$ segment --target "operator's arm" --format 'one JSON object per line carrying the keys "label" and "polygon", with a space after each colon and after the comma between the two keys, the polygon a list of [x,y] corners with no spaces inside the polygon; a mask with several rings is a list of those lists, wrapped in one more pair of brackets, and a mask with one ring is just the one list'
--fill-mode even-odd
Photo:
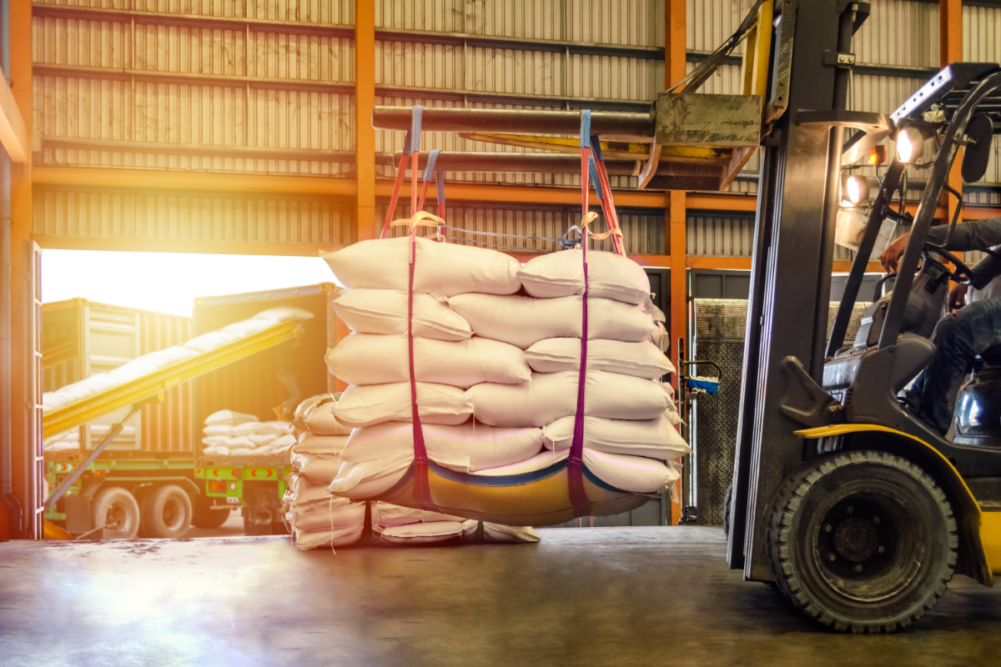
{"label": "operator's arm", "polygon": [[[953,233],[945,249],[951,251],[960,251],[983,250],[1001,244],[1001,218],[987,218],[957,224],[953,229]],[[1001,274],[1001,261],[989,255],[972,269],[974,279],[973,283],[978,289],[982,288],[995,277]],[[910,232],[892,242],[879,258],[887,272],[896,272],[898,263],[910,238]],[[931,244],[942,245],[948,233],[949,225],[939,225],[929,229],[926,239]]]}
{"label": "operator's arm", "polygon": [[[984,250],[1001,244],[1001,217],[967,221],[956,225],[945,249],[949,251],[962,251]],[[949,229],[949,225],[941,225],[930,228],[926,238],[928,242],[935,245],[941,245],[945,242]]]}

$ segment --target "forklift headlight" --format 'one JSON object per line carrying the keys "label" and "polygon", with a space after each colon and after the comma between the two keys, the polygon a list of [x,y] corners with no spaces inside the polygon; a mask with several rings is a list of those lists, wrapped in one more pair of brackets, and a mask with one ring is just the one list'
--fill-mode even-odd
{"label": "forklift headlight", "polygon": [[854,206],[861,206],[868,203],[870,188],[868,180],[865,176],[853,175],[845,180],[845,187],[844,198]]}
{"label": "forklift headlight", "polygon": [[924,138],[918,129],[911,127],[905,127],[898,132],[896,140],[896,152],[898,161],[905,164],[911,164],[915,162],[920,158],[923,151],[924,143]]}

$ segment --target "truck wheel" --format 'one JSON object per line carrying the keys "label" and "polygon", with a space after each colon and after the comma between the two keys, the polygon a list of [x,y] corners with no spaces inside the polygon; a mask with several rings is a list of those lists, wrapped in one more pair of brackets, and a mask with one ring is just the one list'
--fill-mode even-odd
{"label": "truck wheel", "polygon": [[150,537],[159,538],[177,538],[183,536],[190,528],[192,516],[192,505],[188,494],[180,487],[176,485],[164,485],[150,491],[145,504],[145,511],[143,515],[143,520],[145,531]]}
{"label": "truck wheel", "polygon": [[957,526],[945,494],[921,468],[900,457],[876,451],[857,451],[820,459],[794,474],[777,500],[769,526],[768,551],[779,588],[798,607],[820,623],[840,631],[887,633],[906,627],[923,616],[945,592],[956,563],[958,543]]}
{"label": "truck wheel", "polygon": [[135,498],[128,490],[120,487],[106,487],[98,493],[93,502],[93,525],[96,529],[102,526],[107,529],[127,534],[121,539],[131,539],[136,537],[140,523],[140,514],[139,507]]}
{"label": "truck wheel", "polygon": [[268,508],[259,508],[253,509],[246,506],[243,510],[244,536],[259,536],[272,534],[272,526],[275,521],[274,513]]}
{"label": "truck wheel", "polygon": [[194,511],[192,520],[192,524],[198,528],[209,529],[216,529],[222,526],[229,518],[231,514],[230,507],[227,506],[223,509],[212,509],[213,505],[212,499],[202,495],[197,495],[194,501]]}

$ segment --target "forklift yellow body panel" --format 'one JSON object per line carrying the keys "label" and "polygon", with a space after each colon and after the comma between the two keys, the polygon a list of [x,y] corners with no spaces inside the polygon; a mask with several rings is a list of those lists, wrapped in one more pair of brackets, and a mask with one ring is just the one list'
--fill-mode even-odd
{"label": "forklift yellow body panel", "polygon": [[[920,460],[915,462],[919,464],[941,484],[952,502],[960,534],[961,544],[967,547],[972,572],[964,572],[986,586],[993,586],[993,574],[1001,574],[1001,512],[982,512],[980,506],[960,474],[948,459],[925,441],[898,430],[884,426],[872,424],[842,424],[799,430],[794,433],[805,439],[814,439],[851,434],[883,433],[891,437],[883,443],[868,443],[860,448],[881,450],[907,457],[908,453],[918,454]],[[920,449],[892,447],[891,443],[918,444]]]}

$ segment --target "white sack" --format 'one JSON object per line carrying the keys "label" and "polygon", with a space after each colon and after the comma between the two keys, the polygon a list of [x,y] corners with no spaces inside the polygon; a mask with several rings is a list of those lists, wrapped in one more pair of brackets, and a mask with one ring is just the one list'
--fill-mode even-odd
{"label": "white sack", "polygon": [[333,530],[307,531],[293,530],[293,539],[296,547],[302,551],[320,548],[326,548],[352,545],[360,539],[362,533],[364,520],[361,525],[344,527]]}
{"label": "white sack", "polygon": [[224,333],[216,331],[204,334],[190,340],[183,344],[183,348],[200,354],[209,352],[225,345],[233,343],[240,339],[240,335],[233,333]]}
{"label": "white sack", "polygon": [[271,433],[266,434],[254,434],[247,436],[256,448],[260,448],[269,447],[274,444],[275,440],[281,436]]}
{"label": "white sack", "polygon": [[333,481],[340,469],[343,462],[339,457],[328,455],[307,454],[292,452],[290,459],[291,465],[299,474],[307,479],[312,483],[327,486]]}
{"label": "white sack", "polygon": [[[462,294],[448,300],[453,309],[468,320],[475,335],[509,343],[524,349],[542,339],[564,337],[582,337],[582,296],[547,299],[538,299],[520,296],[501,297],[481,294]],[[641,307],[612,300],[591,297],[588,301],[588,334],[590,339],[605,339],[635,342],[647,340],[655,329],[654,319]]]}
{"label": "white sack", "polygon": [[[588,251],[588,291],[590,297],[608,298],[633,304],[644,304],[650,297],[649,278],[641,266],[634,261],[611,252]],[[542,298],[551,298],[584,293],[582,250],[574,249],[541,255],[530,260],[520,269],[518,276],[529,295]]]}
{"label": "white sack", "polygon": [[373,531],[380,534],[384,528],[420,523],[443,521],[451,521],[462,522],[463,518],[430,511],[399,506],[379,501],[372,501],[371,506],[371,518]]}
{"label": "white sack", "polygon": [[297,473],[292,473],[285,478],[293,497],[293,506],[301,509],[311,504],[321,503],[326,504],[330,499],[330,495],[324,485],[315,484],[311,482]]}
{"label": "white sack", "polygon": [[225,446],[230,437],[221,435],[219,436],[210,436],[202,438],[201,443],[207,447]]}
{"label": "white sack", "polygon": [[[606,483],[620,490],[635,493],[656,493],[679,478],[679,473],[661,461],[635,456],[618,455],[598,452],[585,448],[583,452],[583,464],[597,477]],[[474,474],[480,476],[498,476],[522,474],[541,470],[567,458],[570,450],[559,452],[546,451],[532,458],[517,464],[482,471]]]}
{"label": "white sack", "polygon": [[295,452],[307,454],[318,454],[339,456],[346,446],[348,440],[348,436],[322,436],[307,432],[302,435],[294,446]]}
{"label": "white sack", "polygon": [[393,455],[372,461],[358,462],[345,462],[335,479],[328,488],[330,493],[353,500],[362,500],[377,496],[389,490],[402,479],[413,461],[413,452],[404,450]]}
{"label": "white sack", "polygon": [[253,450],[257,446],[254,442],[250,440],[249,436],[241,436],[237,437],[232,437],[227,439],[225,446],[229,447],[231,450],[242,449]]}
{"label": "white sack", "polygon": [[476,534],[477,521],[473,520],[463,521],[439,521],[390,527],[383,530],[379,535],[382,541],[392,544],[425,544],[443,542],[455,539],[470,539]]}
{"label": "white sack", "polygon": [[[588,370],[600,370],[648,379],[655,379],[675,370],[669,359],[650,341],[631,343],[612,340],[588,340]],[[544,373],[580,370],[581,342],[579,338],[551,338],[539,341],[526,350],[525,357],[533,371]]]}
{"label": "white sack", "polygon": [[484,522],[483,538],[487,542],[512,543],[536,543],[540,541],[540,537],[534,528],[525,526],[509,526],[488,522]]}
{"label": "white sack", "polygon": [[[522,350],[509,344],[483,338],[475,338],[454,342],[414,338],[414,366],[416,381],[444,384],[465,388],[483,382],[517,384],[529,381],[531,374]],[[326,361],[329,372],[349,384],[364,385],[409,382],[409,359],[408,340],[405,335],[379,335],[354,333],[341,340],[339,344],[327,352]]]}
{"label": "white sack", "polygon": [[365,508],[363,503],[352,503],[344,499],[332,497],[328,495],[324,500],[303,504],[296,497],[285,517],[293,527],[306,531],[336,528],[354,525],[360,521],[364,522]]}
{"label": "white sack", "polygon": [[[363,386],[349,386],[336,405],[335,414],[338,421],[353,428],[367,426],[389,421],[412,421],[411,390],[409,382]],[[461,389],[447,385],[428,383],[416,383],[420,419],[422,423],[431,424],[456,425],[465,422],[473,413],[472,402]],[[502,387],[511,385],[492,385]]]}
{"label": "white sack", "polygon": [[221,410],[210,415],[206,418],[204,423],[208,426],[217,425],[228,425],[233,426],[248,422],[255,422],[259,421],[256,416],[247,414],[240,413],[229,410]]}
{"label": "white sack", "polygon": [[[504,465],[528,458],[538,453],[542,447],[542,430],[535,428],[517,428],[513,429],[497,428],[470,420],[458,426],[423,425],[424,441],[429,458],[442,466],[462,472],[466,472]],[[413,423],[387,422],[354,430],[341,456],[344,461],[359,462],[384,458],[400,452],[413,451]]]}
{"label": "white sack", "polygon": [[246,447],[237,447],[229,450],[229,456],[251,456],[255,455],[255,449],[250,448]]}
{"label": "white sack", "polygon": [[[437,242],[423,238],[417,238],[414,292],[439,294],[447,296],[468,292],[496,294],[513,294],[521,288],[517,275],[520,265],[514,258],[491,249]],[[350,289],[361,288],[386,289],[408,292],[411,243],[409,236],[389,239],[361,241],[334,253],[320,253],[340,282]]]}
{"label": "white sack", "polygon": [[55,393],[69,400],[67,404],[71,404],[85,399],[105,391],[115,388],[119,384],[110,378],[107,374],[99,373],[80,381],[60,388]]}
{"label": "white sack", "polygon": [[[584,420],[584,446],[594,451],[642,456],[662,460],[674,460],[691,452],[690,448],[666,416],[646,421],[634,421],[600,418],[587,416]],[[543,427],[545,445],[548,449],[560,451],[569,449],[572,443],[575,417],[570,415]]]}
{"label": "white sack", "polygon": [[263,310],[250,319],[259,320],[269,320],[275,322],[282,322],[294,319],[301,320],[307,320],[314,317],[313,313],[304,309],[284,306]]}
{"label": "white sack", "polygon": [[[478,420],[491,425],[508,427],[543,426],[562,418],[576,413],[579,373],[574,371],[560,373],[534,374],[530,382],[520,385],[479,384],[467,390],[466,395],[472,402],[474,415]],[[672,405],[671,395],[663,384],[630,376],[600,371],[588,372],[585,393],[585,411],[587,415],[615,419],[646,420],[658,418]]]}
{"label": "white sack", "polygon": [[231,432],[233,427],[229,425],[219,424],[213,424],[215,425],[206,426],[203,430],[204,435],[211,437],[218,436],[224,436],[229,437],[233,435]]}
{"label": "white sack", "polygon": [[331,401],[322,404],[314,408],[303,421],[305,428],[312,433],[318,435],[349,435],[353,429],[338,422],[335,417],[334,413],[336,406],[335,402]]}
{"label": "white sack", "polygon": [[[408,329],[408,306],[407,293],[402,291],[370,289],[348,290],[331,304],[337,314],[354,332],[373,334],[406,334]],[[413,308],[413,332],[415,337],[426,338],[448,341],[457,341],[469,338],[472,334],[469,324],[463,317],[450,309],[445,299],[434,295],[415,293]]]}
{"label": "white sack", "polygon": [[264,319],[249,319],[229,324],[218,331],[219,333],[236,335],[240,339],[246,338],[277,325],[275,321]]}
{"label": "white sack", "polygon": [[108,376],[118,384],[123,384],[137,379],[143,376],[160,370],[168,366],[197,356],[198,352],[186,349],[182,346],[175,346],[144,355],[128,362],[108,373]]}

